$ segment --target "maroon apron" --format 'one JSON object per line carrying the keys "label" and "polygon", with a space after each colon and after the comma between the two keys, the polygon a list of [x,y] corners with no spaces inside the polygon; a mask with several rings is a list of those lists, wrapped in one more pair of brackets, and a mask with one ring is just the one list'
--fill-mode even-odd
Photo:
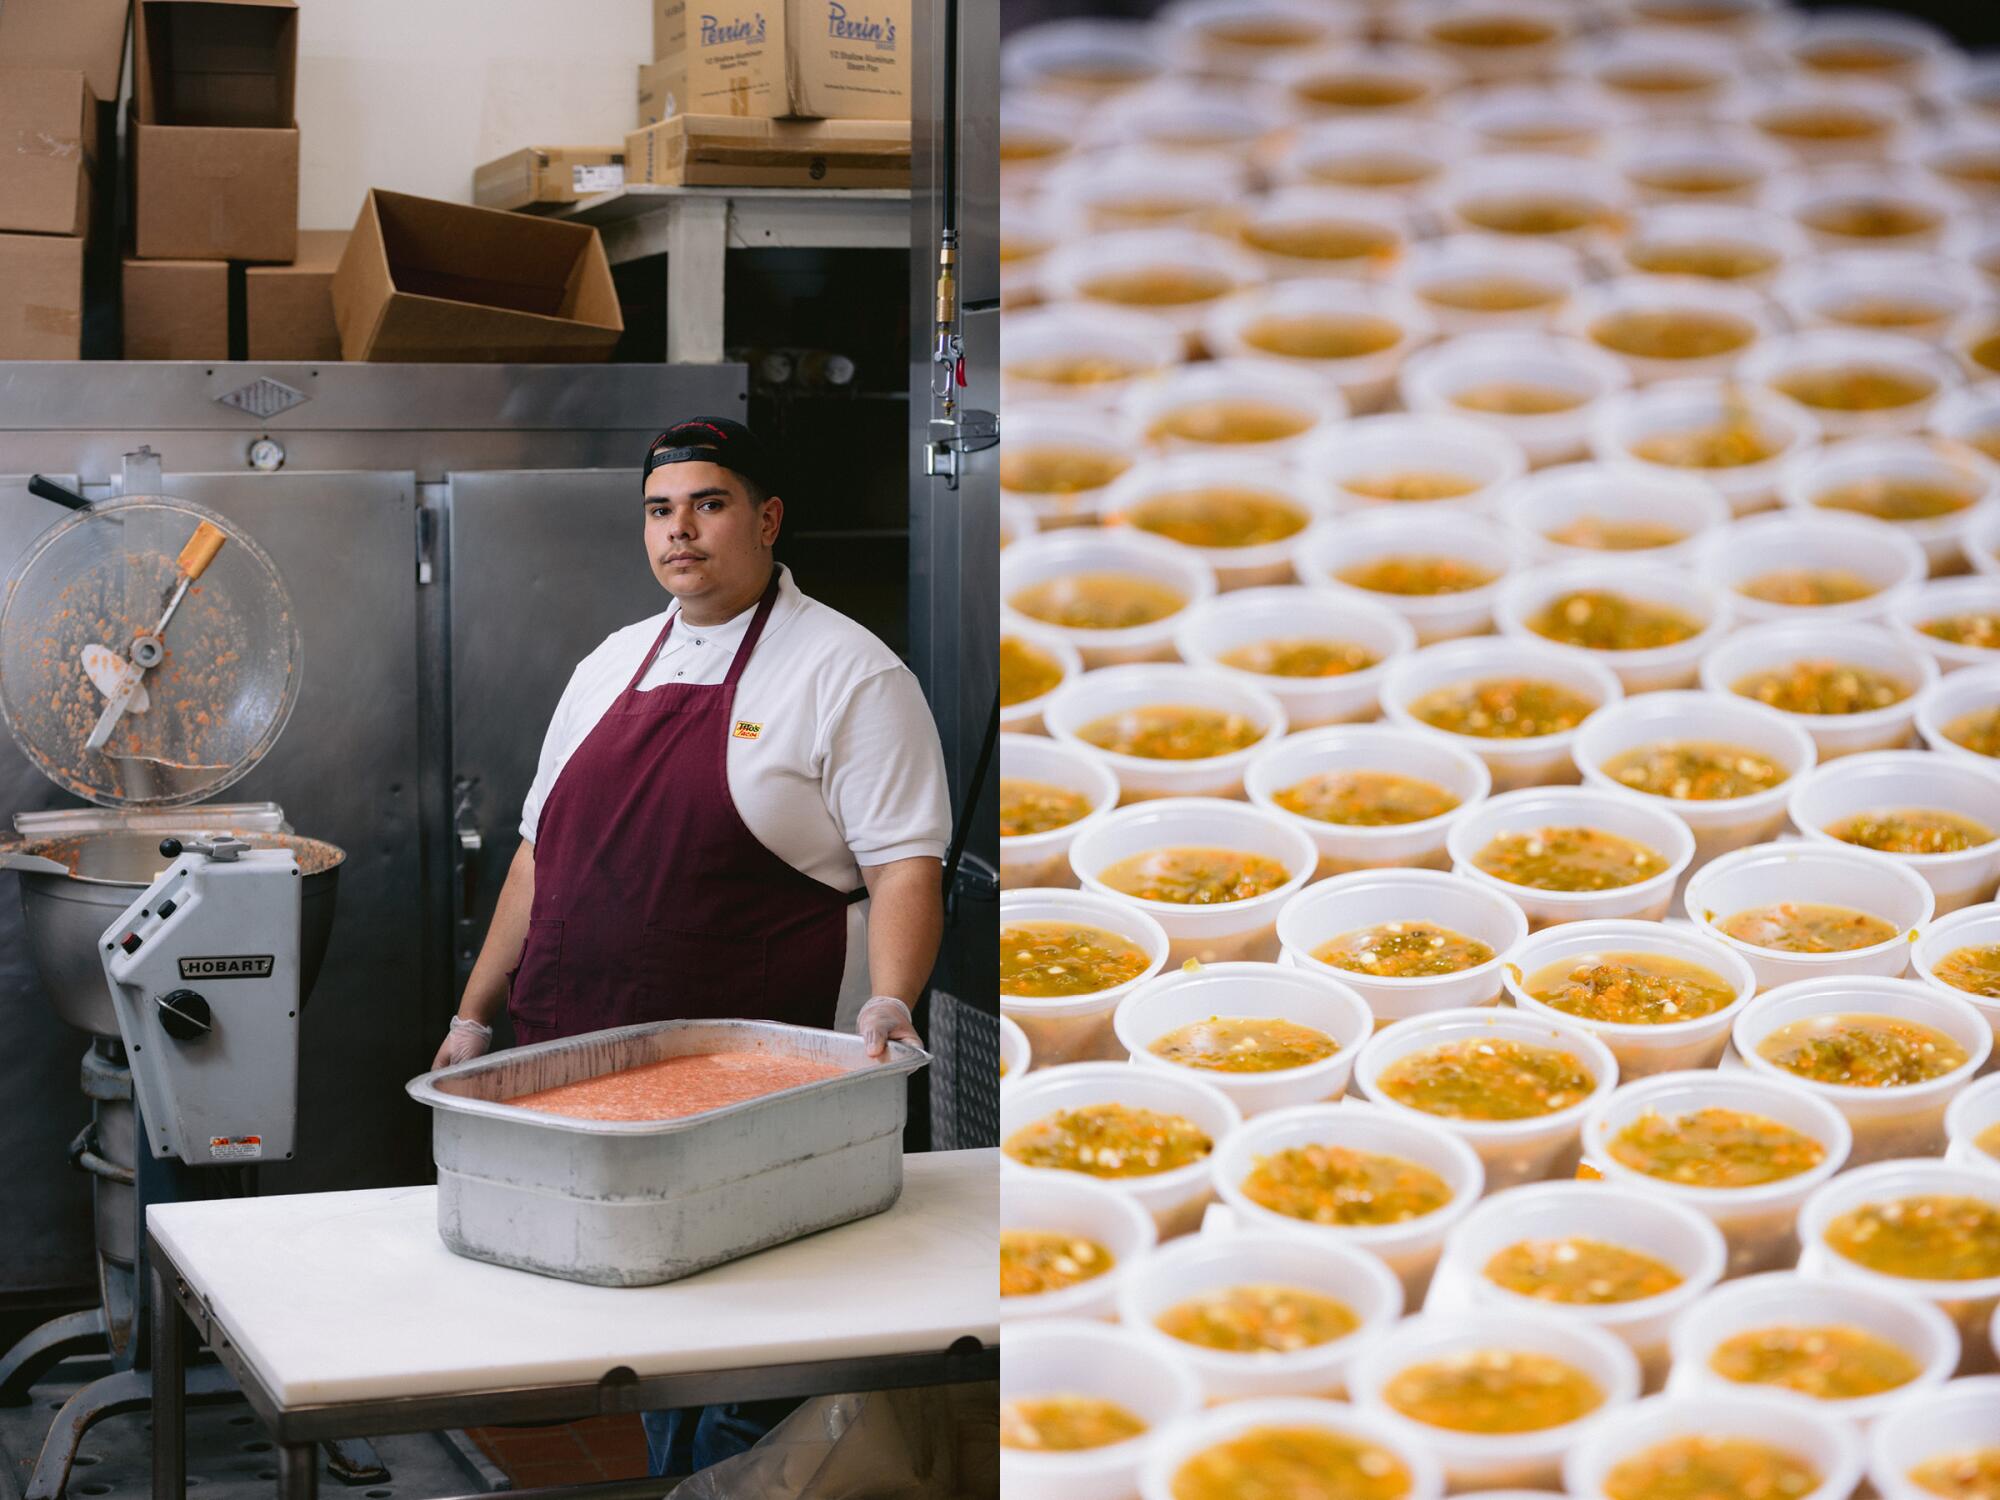
{"label": "maroon apron", "polygon": [[867,894],[836,890],[792,867],[757,840],[738,814],[728,785],[727,756],[737,684],[773,609],[780,584],[776,569],[721,684],[670,684],[638,690],[679,616],[674,610],[631,681],[565,765],[542,807],[534,853],[534,893],[527,938],[510,983],[509,1010],[517,1040],[523,1044],[663,1019],[741,1017],[832,1027],[846,955],[846,908]]}

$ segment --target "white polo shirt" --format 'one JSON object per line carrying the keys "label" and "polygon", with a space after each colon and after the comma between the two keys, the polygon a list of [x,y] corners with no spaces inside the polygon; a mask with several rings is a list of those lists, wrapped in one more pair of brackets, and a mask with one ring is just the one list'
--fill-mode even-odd
{"label": "white polo shirt", "polygon": [[[861,887],[860,868],[923,855],[942,860],[948,848],[951,816],[942,753],[933,719],[914,676],[882,641],[854,621],[801,593],[781,565],[779,591],[760,641],[738,683],[732,720],[760,726],[753,740],[730,735],[725,755],[729,790],[737,812],[753,836],[793,868],[841,892]],[[534,843],[542,808],[565,765],[633,677],[672,609],[614,632],[577,666],[553,716],[523,809],[520,834]],[[711,684],[722,682],[755,612],[754,605],[720,625],[696,628],[679,619],[640,685],[641,691],[670,683]],[[868,994],[865,900],[848,909],[848,952],[836,1024],[848,1029]]]}

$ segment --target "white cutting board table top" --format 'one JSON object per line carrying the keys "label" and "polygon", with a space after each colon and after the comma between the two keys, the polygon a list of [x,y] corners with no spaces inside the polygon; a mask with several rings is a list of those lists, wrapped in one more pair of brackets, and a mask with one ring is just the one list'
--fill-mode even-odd
{"label": "white cutting board table top", "polygon": [[596,1381],[621,1364],[644,1376],[911,1352],[940,1352],[963,1335],[998,1343],[997,1150],[908,1154],[902,1196],[891,1210],[652,1288],[604,1288],[573,1283],[458,1257],[438,1237],[434,1186],[166,1204],[148,1209],[148,1227],[282,1408]]}

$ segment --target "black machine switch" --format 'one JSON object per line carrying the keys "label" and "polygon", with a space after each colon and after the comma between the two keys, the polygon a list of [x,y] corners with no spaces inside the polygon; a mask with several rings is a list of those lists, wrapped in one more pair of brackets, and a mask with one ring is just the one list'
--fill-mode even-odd
{"label": "black machine switch", "polygon": [[212,1017],[209,1003],[199,993],[186,989],[180,989],[168,993],[157,1001],[162,1027],[172,1039],[184,1042],[198,1041],[212,1032]]}
{"label": "black machine switch", "polygon": [[163,919],[170,917],[177,908],[175,902],[169,899],[161,902],[157,909],[158,916]]}
{"label": "black machine switch", "polygon": [[142,944],[142,939],[135,933],[127,933],[120,941],[120,945],[127,954],[135,952]]}

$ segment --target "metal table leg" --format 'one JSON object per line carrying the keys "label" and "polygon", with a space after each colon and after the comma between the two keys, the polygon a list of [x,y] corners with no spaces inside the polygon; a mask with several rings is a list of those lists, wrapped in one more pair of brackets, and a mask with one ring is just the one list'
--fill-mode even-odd
{"label": "metal table leg", "polygon": [[185,1375],[187,1318],[166,1279],[157,1250],[149,1259],[150,1295],[152,1322],[151,1385],[153,1415],[152,1500],[186,1500],[185,1419]]}
{"label": "metal table leg", "polygon": [[316,1500],[318,1477],[318,1449],[316,1443],[286,1443],[279,1448],[279,1475],[277,1483],[279,1500]]}
{"label": "metal table leg", "polygon": [[668,223],[666,356],[669,363],[716,363],[723,358],[724,273],[729,207],[727,200],[719,197],[691,197],[675,200]]}

